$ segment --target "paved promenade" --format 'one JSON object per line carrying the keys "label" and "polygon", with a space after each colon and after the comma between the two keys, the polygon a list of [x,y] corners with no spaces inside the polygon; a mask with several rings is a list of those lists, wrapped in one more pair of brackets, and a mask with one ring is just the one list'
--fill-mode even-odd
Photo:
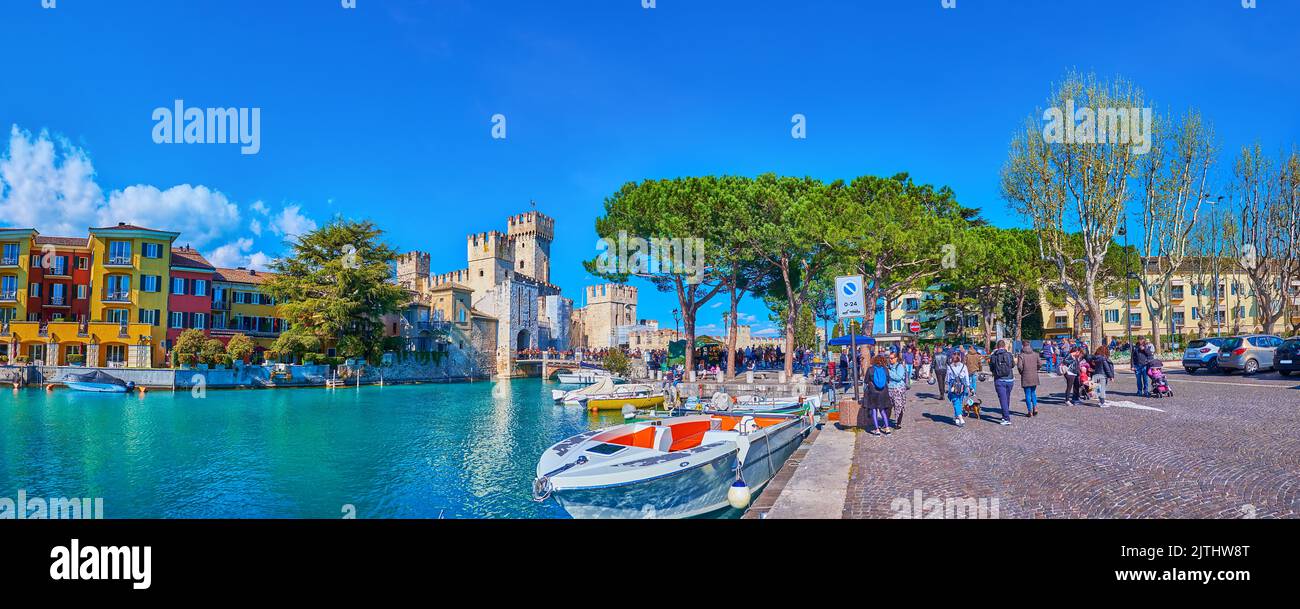
{"label": "paved promenade", "polygon": [[1254,378],[1203,374],[1189,377],[1179,369],[1171,369],[1170,382],[1177,397],[1160,400],[1134,397],[1136,382],[1126,367],[1117,366],[1117,380],[1111,387],[1111,408],[1064,406],[1058,395],[1065,388],[1063,379],[1043,375],[1039,417],[1027,418],[1019,385],[1013,393],[1013,426],[1001,427],[992,382],[980,383],[978,395],[984,400],[984,418],[960,428],[951,425],[951,403],[937,399],[934,385],[914,384],[903,430],[884,438],[858,432],[843,517],[890,518],[919,499],[995,501],[1000,518],[1183,518],[1300,517],[1300,379],[1267,374]]}

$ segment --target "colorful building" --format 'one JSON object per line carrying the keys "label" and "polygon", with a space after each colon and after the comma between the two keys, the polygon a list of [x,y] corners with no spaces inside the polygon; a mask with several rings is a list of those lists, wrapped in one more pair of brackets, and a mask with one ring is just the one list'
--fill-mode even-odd
{"label": "colorful building", "polygon": [[105,367],[150,367],[167,365],[167,354],[182,331],[193,328],[226,342],[237,332],[250,336],[259,349],[268,349],[288,323],[278,317],[274,301],[260,287],[271,275],[248,269],[217,269],[191,247],[172,247],[178,233],[122,224],[90,229],[87,238],[46,236],[33,229],[0,229],[0,358],[7,363],[27,362],[51,366],[75,364]]}
{"label": "colorful building", "polygon": [[180,334],[187,329],[198,329],[209,335],[216,302],[213,290],[216,269],[198,252],[187,246],[172,249],[169,282],[168,311],[166,320],[166,339],[163,347],[170,352]]}
{"label": "colorful building", "polygon": [[263,286],[274,274],[241,267],[237,268],[216,268],[213,274],[212,299],[210,304],[211,320],[209,331],[211,336],[225,342],[236,334],[244,334],[253,340],[257,351],[269,349],[282,332],[288,329],[289,325],[287,321],[279,317],[275,301],[271,295],[263,291]]}

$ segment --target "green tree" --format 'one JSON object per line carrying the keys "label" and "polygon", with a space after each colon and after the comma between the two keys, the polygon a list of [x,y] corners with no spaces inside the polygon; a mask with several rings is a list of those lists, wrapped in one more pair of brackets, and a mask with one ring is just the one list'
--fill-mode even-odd
{"label": "green tree", "polygon": [[[657,290],[676,294],[682,320],[683,336],[686,340],[685,363],[689,370],[694,365],[695,331],[698,311],[725,288],[720,267],[720,244],[726,241],[725,223],[720,220],[729,187],[723,184],[724,179],[710,176],[626,183],[616,194],[606,198],[604,214],[596,220],[596,231],[605,250],[594,259],[584,262],[584,267],[592,274],[612,281],[625,282],[632,276],[648,280]],[[666,266],[655,263],[666,258],[673,263]],[[678,244],[683,247],[666,249],[665,244]]]}
{"label": "green tree", "polygon": [[778,177],[772,174],[766,174],[753,181],[751,214],[742,230],[758,260],[768,265],[776,277],[765,299],[772,310],[781,312],[784,342],[784,371],[788,375],[793,373],[793,352],[797,335],[797,326],[817,277],[824,273],[834,259],[827,237],[837,219],[831,214],[833,202],[842,196],[843,185],[839,182],[828,185],[811,178]]}
{"label": "green tree", "polygon": [[254,350],[254,342],[242,333],[237,333],[230,338],[226,346],[226,351],[232,359],[237,360],[245,363]]}
{"label": "green tree", "polygon": [[200,361],[214,365],[218,365],[222,364],[226,355],[225,345],[219,339],[206,339],[203,343],[199,355]]}
{"label": "green tree", "polygon": [[[380,355],[383,327],[381,316],[396,311],[408,296],[401,287],[389,281],[392,274],[390,265],[396,258],[396,252],[380,240],[383,233],[370,222],[336,219],[322,227],[293,239],[289,244],[290,253],[270,265],[275,274],[263,287],[280,303],[281,314],[288,320],[300,344],[291,346],[301,347],[306,334],[315,337],[320,344],[331,341],[338,345],[347,345],[352,352],[348,355],[376,358]],[[298,349],[277,347],[277,351],[301,353]]]}
{"label": "green tree", "polygon": [[181,332],[173,349],[173,361],[178,364],[185,365],[192,365],[198,363],[207,341],[207,337],[201,329],[188,329]]}
{"label": "green tree", "polygon": [[308,353],[315,353],[321,351],[321,342],[319,338],[302,328],[292,327],[283,333],[273,342],[272,350],[279,355],[290,355],[294,360],[298,360]]}
{"label": "green tree", "polygon": [[629,361],[625,353],[620,349],[609,349],[603,359],[603,365],[605,369],[617,375],[626,376],[629,372],[630,368]]}

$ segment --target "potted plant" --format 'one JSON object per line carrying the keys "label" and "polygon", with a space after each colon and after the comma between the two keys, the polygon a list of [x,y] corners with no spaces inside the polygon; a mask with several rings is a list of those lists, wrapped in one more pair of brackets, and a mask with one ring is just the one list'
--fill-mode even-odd
{"label": "potted plant", "polygon": [[85,356],[79,353],[74,353],[67,356],[67,361],[70,366],[82,366],[85,361]]}
{"label": "potted plant", "polygon": [[7,365],[8,365],[9,360],[8,356],[4,355],[0,355],[0,366]]}

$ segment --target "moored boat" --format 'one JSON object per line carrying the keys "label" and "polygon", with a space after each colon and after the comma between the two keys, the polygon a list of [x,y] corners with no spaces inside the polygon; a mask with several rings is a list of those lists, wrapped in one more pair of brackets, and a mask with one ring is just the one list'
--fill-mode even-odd
{"label": "moored boat", "polygon": [[658,408],[664,404],[666,398],[662,395],[644,395],[634,394],[624,397],[620,397],[615,395],[609,396],[594,397],[587,399],[585,405],[587,409],[591,411],[622,410],[628,407],[635,409],[652,408]]}
{"label": "moored boat", "polygon": [[99,370],[95,370],[89,373],[79,374],[68,373],[62,382],[70,388],[78,391],[102,393],[125,393],[135,388],[134,383],[121,380]]}
{"label": "moored boat", "polygon": [[556,377],[557,381],[562,384],[581,385],[588,385],[597,383],[605,379],[610,379],[616,384],[623,383],[627,380],[604,369],[584,369],[578,371],[557,373]]}
{"label": "moored boat", "polygon": [[807,415],[766,414],[756,415],[714,412],[624,424],[571,437],[548,448],[539,461],[533,491],[534,499],[541,502],[552,496],[574,518],[679,518],[707,514],[730,506],[728,492],[739,479],[756,493],[770,480],[811,429]]}

